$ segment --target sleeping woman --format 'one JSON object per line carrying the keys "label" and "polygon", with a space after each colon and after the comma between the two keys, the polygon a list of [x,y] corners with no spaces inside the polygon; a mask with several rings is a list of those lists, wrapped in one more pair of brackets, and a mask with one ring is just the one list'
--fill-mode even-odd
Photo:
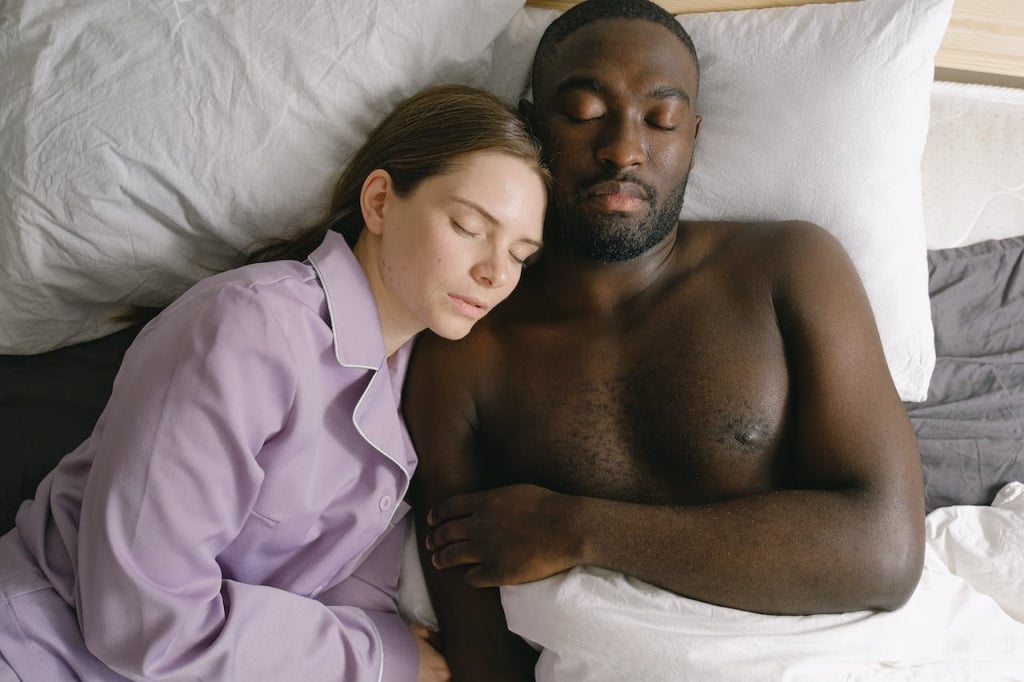
{"label": "sleeping woman", "polygon": [[417,462],[399,413],[398,402],[412,340],[424,328],[450,339],[461,338],[517,285],[523,266],[540,248],[549,179],[536,143],[517,116],[498,99],[467,87],[431,88],[403,102],[375,129],[338,180],[326,219],[296,239],[260,247],[245,266],[200,281],[145,327],[126,354],[110,400],[89,439],[63,459],[19,512],[16,528],[0,539],[0,679],[49,680],[444,680],[449,670],[424,629],[406,624],[397,612],[397,586],[407,507],[403,500]]}

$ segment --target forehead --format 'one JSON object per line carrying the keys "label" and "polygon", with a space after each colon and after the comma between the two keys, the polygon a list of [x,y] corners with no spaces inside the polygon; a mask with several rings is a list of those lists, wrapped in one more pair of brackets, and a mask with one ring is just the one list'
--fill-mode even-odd
{"label": "forehead", "polygon": [[538,104],[550,97],[563,82],[577,78],[592,78],[608,84],[623,83],[639,89],[667,85],[679,88],[694,98],[696,94],[697,76],[694,59],[682,41],[667,28],[652,21],[633,19],[601,19],[580,28],[558,44],[543,73],[539,73],[533,97]]}
{"label": "forehead", "polygon": [[532,219],[536,217],[539,224],[547,194],[546,188],[538,169],[520,158],[497,151],[478,151],[465,154],[458,158],[449,171],[425,179],[414,191],[414,197],[455,205],[484,214],[491,221],[516,224],[525,218]]}

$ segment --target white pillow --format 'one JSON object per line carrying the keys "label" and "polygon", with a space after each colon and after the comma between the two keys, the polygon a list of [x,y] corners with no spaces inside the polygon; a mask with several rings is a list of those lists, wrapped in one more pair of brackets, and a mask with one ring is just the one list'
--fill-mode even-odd
{"label": "white pillow", "polygon": [[423,87],[442,82],[480,83],[490,64],[490,44],[522,4],[522,0],[374,0],[327,0],[170,3],[135,0],[98,0],[70,3],[55,0],[15,0],[6,3],[0,21],[0,342],[0,353],[33,353],[104,335],[122,326],[110,319],[131,305],[163,305],[204,275],[232,264],[240,248],[316,219],[340,165],[395,102]]}
{"label": "white pillow", "polygon": [[[686,218],[762,220],[806,219],[828,228],[847,249],[863,280],[874,311],[892,376],[903,400],[925,400],[935,357],[928,293],[920,166],[927,132],[934,58],[952,10],[952,0],[864,0],[857,2],[679,16],[696,45],[703,69],[697,110],[704,117],[682,216]],[[558,14],[549,10],[523,10],[496,43],[489,86],[508,98],[517,98],[524,90],[531,54],[547,24]]]}

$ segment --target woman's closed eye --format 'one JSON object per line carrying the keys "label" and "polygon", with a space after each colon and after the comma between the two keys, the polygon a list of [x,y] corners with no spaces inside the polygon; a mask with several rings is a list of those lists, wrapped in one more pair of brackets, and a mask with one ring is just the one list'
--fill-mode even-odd
{"label": "woman's closed eye", "polygon": [[[521,267],[525,267],[532,263],[540,249],[533,244],[528,244],[524,242],[517,242],[509,251],[508,256],[514,264]],[[478,232],[466,226],[458,220],[454,218],[450,218],[450,224],[453,230],[458,234],[467,238],[476,239],[483,239],[488,237],[484,232]]]}
{"label": "woman's closed eye", "polygon": [[520,257],[514,252],[509,251],[509,255],[513,263],[522,267],[526,267],[526,258]]}
{"label": "woman's closed eye", "polygon": [[511,250],[509,255],[515,263],[524,268],[527,267],[535,261],[540,249],[524,249],[520,251]]}
{"label": "woman's closed eye", "polygon": [[481,234],[465,227],[456,220],[454,219],[450,219],[451,227],[460,235],[472,238],[477,238],[482,236]]}

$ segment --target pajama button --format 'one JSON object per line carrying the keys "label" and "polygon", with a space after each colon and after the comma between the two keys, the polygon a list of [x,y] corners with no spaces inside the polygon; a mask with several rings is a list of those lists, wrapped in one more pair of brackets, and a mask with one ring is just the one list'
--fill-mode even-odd
{"label": "pajama button", "polygon": [[383,511],[388,511],[392,508],[393,502],[392,498],[386,495],[381,497],[379,503],[379,508]]}

